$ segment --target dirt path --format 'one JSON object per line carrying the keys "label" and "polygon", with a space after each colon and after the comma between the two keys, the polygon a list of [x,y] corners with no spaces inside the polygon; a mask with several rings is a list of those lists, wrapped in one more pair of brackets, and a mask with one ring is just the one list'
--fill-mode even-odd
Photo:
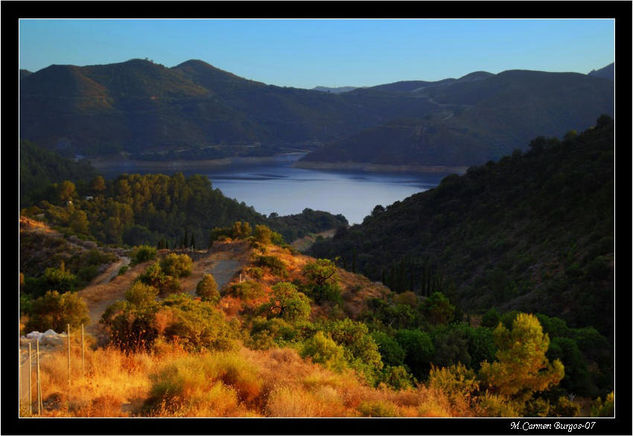
{"label": "dirt path", "polygon": [[129,257],[122,256],[118,261],[112,264],[101,274],[94,279],[92,281],[88,286],[93,286],[110,282],[113,278],[117,276],[119,271],[121,267],[129,265],[131,261]]}
{"label": "dirt path", "polygon": [[213,275],[219,288],[220,288],[230,281],[235,274],[239,271],[248,260],[247,255],[248,248],[245,244],[239,243],[228,244],[216,243],[208,255],[195,262],[190,276],[181,279],[182,290],[193,295],[197,286],[203,275],[209,273]]}
{"label": "dirt path", "polygon": [[93,282],[97,282],[86,287],[77,293],[86,301],[89,310],[90,322],[86,327],[86,332],[98,336],[99,332],[99,321],[103,313],[108,306],[119,299],[123,299],[125,292],[131,285],[138,275],[142,273],[150,262],[146,262],[135,266],[122,275],[112,275],[111,269],[117,274],[120,267],[118,268],[111,267]]}

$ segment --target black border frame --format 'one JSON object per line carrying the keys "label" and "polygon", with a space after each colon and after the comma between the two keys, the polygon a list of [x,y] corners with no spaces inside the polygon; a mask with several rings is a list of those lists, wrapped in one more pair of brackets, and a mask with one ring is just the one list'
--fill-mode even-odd
{"label": "black border frame", "polygon": [[[2,214],[2,228],[5,239],[15,237],[15,244],[3,243],[5,273],[1,280],[4,285],[2,335],[6,355],[11,355],[12,365],[7,358],[3,367],[2,412],[3,434],[330,434],[499,434],[530,433],[569,434],[563,430],[529,431],[511,429],[511,422],[550,423],[580,423],[596,421],[594,429],[575,431],[582,434],[631,434],[631,336],[631,277],[627,262],[631,253],[631,195],[629,190],[631,186],[631,29],[632,3],[628,1],[606,2],[463,2],[282,2],[43,2],[5,2],[1,4],[4,67],[2,105],[5,128],[2,134],[4,159],[2,165],[3,196],[13,213]],[[20,419],[15,415],[17,392],[15,349],[11,348],[19,336],[16,292],[11,291],[19,286],[15,271],[20,270],[16,253],[19,228],[18,138],[17,117],[18,18],[79,18],[83,17],[104,18],[435,18],[616,18],[616,196],[620,201],[616,210],[616,321],[616,372],[616,418],[525,419],[481,418],[297,418],[49,418]]]}

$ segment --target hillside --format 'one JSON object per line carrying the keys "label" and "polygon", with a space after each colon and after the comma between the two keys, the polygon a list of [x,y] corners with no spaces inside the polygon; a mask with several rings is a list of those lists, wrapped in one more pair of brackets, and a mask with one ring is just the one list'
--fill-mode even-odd
{"label": "hillside", "polygon": [[588,75],[596,77],[600,77],[614,81],[614,63],[610,64],[597,70],[592,70]]}
{"label": "hillside", "polygon": [[31,142],[22,140],[20,144],[20,202],[22,207],[30,206],[36,200],[46,195],[46,190],[50,188],[51,184],[69,180],[86,183],[97,175],[95,169],[86,160],[75,161],[64,158],[57,153],[43,148]]}
{"label": "hillside", "polygon": [[464,176],[447,176],[437,188],[415,195],[386,207],[378,206],[363,223],[338,232],[333,239],[316,243],[309,252],[318,257],[341,257],[341,265],[351,265],[374,280],[381,280],[395,291],[411,290],[422,295],[441,289],[462,307],[483,312],[492,307],[508,310],[537,311],[564,318],[574,327],[594,326],[609,337],[613,331],[613,152],[613,120],[601,116],[597,125],[578,135],[572,131],[562,140],[539,137],[530,143],[530,150],[525,153],[517,151],[495,163],[470,168]]}
{"label": "hillside", "polygon": [[21,75],[21,137],[70,156],[77,154],[93,157],[123,153],[135,159],[162,160],[216,159],[231,156],[267,156],[290,150],[316,150],[305,158],[305,162],[368,162],[381,164],[466,165],[481,163],[499,157],[517,147],[521,147],[536,134],[559,135],[570,129],[584,129],[601,113],[612,114],[613,82],[581,74],[509,71],[495,75],[485,72],[475,72],[458,79],[447,79],[435,82],[414,81],[400,82],[338,93],[273,86],[241,78],[199,60],[191,60],[170,68],[145,60],[135,59],[123,63],[80,67],[68,65],[53,65],[33,73]]}
{"label": "hillside", "polygon": [[459,79],[448,79],[438,82],[401,82],[355,91],[351,94],[378,93],[412,96],[434,103],[435,109],[427,115],[396,119],[334,141],[304,157],[297,166],[312,167],[317,164],[326,169],[328,164],[365,163],[388,165],[451,166],[469,166],[500,158],[518,148],[525,150],[527,142],[537,135],[560,136],[572,129],[586,129],[602,112],[613,116],[613,83],[600,78],[572,73],[553,73],[512,70],[493,75],[485,72],[472,73]]}
{"label": "hillside", "polygon": [[[496,381],[486,377],[486,360],[504,365],[496,330],[459,321],[453,307],[439,294],[424,299],[409,293],[395,294],[381,284],[337,267],[325,260],[302,255],[268,242],[264,232],[252,237],[218,239],[208,251],[161,250],[130,253],[136,264],[106,283],[92,284],[76,293],[90,318],[69,317],[72,330],[87,322],[88,346],[85,353],[86,376],[82,376],[80,339],[72,340],[71,365],[72,390],[66,389],[67,352],[65,342],[43,348],[42,368],[43,416],[512,416],[527,415],[572,416],[592,413],[589,397],[577,402],[561,399],[570,392],[593,397],[608,392],[608,367],[602,355],[609,345],[595,332],[567,328],[562,320],[540,316],[505,314],[502,319],[517,334],[523,322],[533,323],[532,340],[542,341],[544,329],[552,336],[551,348],[524,357],[544,365],[538,377],[545,377],[540,388],[525,384],[531,395],[497,392]],[[37,300],[24,320],[25,324],[43,329],[60,323],[54,315],[67,317],[74,312],[49,305],[48,317],[42,316],[42,302]],[[523,373],[512,373],[512,384],[523,383]],[[517,343],[529,339],[517,336]]]}
{"label": "hillside", "polygon": [[416,99],[404,99],[393,96],[372,96],[344,99],[340,96],[318,91],[273,86],[247,80],[216,68],[202,61],[190,60],[170,69],[147,60],[134,59],[123,63],[82,67],[66,65],[53,65],[21,78],[21,137],[70,154],[77,153],[93,156],[123,152],[134,153],[136,158],[174,158],[159,153],[188,149],[189,155],[208,159],[240,155],[259,156],[299,147],[313,147],[317,143],[350,133],[405,113],[425,113],[430,104]]}

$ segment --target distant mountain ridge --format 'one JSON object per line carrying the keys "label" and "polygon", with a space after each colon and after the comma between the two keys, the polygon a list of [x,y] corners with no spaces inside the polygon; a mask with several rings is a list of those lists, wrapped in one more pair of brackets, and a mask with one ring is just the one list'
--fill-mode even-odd
{"label": "distant mountain ridge", "polygon": [[614,63],[612,63],[600,69],[596,70],[592,70],[588,75],[596,77],[600,77],[614,81]]}
{"label": "distant mountain ridge", "polygon": [[447,79],[437,82],[399,82],[351,92],[350,94],[371,93],[389,93],[401,95],[413,95],[436,105],[436,110],[424,116],[395,119],[352,135],[334,141],[304,157],[297,166],[327,168],[327,164],[338,165],[361,163],[391,165],[408,165],[414,163],[429,166],[467,166],[497,159],[517,148],[524,149],[531,138],[536,135],[561,136],[568,131],[588,128],[602,112],[613,116],[613,83],[596,77],[574,73],[554,73],[520,70],[511,70],[495,74],[476,72],[458,79]]}
{"label": "distant mountain ridge", "polygon": [[530,72],[526,78],[515,72],[491,73],[475,72],[458,79],[447,79],[435,82],[409,81],[355,89],[341,93],[273,86],[242,78],[199,60],[189,60],[171,68],[146,60],[134,59],[123,63],[89,66],[53,65],[33,73],[21,72],[21,137],[68,155],[103,156],[123,152],[132,158],[153,160],[214,159],[235,156],[266,156],[299,149],[314,150],[303,162],[369,162],[381,164],[398,164],[403,162],[426,165],[469,165],[497,157],[538,133],[561,134],[567,130],[585,128],[601,113],[612,114],[612,83],[587,75],[558,76],[554,73]]}
{"label": "distant mountain ridge", "polygon": [[349,86],[337,87],[333,87],[317,86],[311,89],[315,90],[325,92],[338,94],[348,92],[359,88],[357,87]]}

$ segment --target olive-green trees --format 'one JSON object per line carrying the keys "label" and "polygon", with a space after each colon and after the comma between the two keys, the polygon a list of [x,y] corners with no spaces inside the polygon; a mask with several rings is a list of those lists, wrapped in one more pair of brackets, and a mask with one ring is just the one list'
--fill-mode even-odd
{"label": "olive-green trees", "polygon": [[483,362],[480,371],[480,376],[486,383],[489,390],[496,393],[522,401],[529,399],[534,392],[542,391],[560,382],[564,375],[564,367],[558,359],[551,364],[546,356],[550,341],[548,335],[543,333],[542,328],[537,318],[533,315],[521,313],[515,318],[510,331],[501,323],[494,331],[494,338],[498,349],[495,362]]}

